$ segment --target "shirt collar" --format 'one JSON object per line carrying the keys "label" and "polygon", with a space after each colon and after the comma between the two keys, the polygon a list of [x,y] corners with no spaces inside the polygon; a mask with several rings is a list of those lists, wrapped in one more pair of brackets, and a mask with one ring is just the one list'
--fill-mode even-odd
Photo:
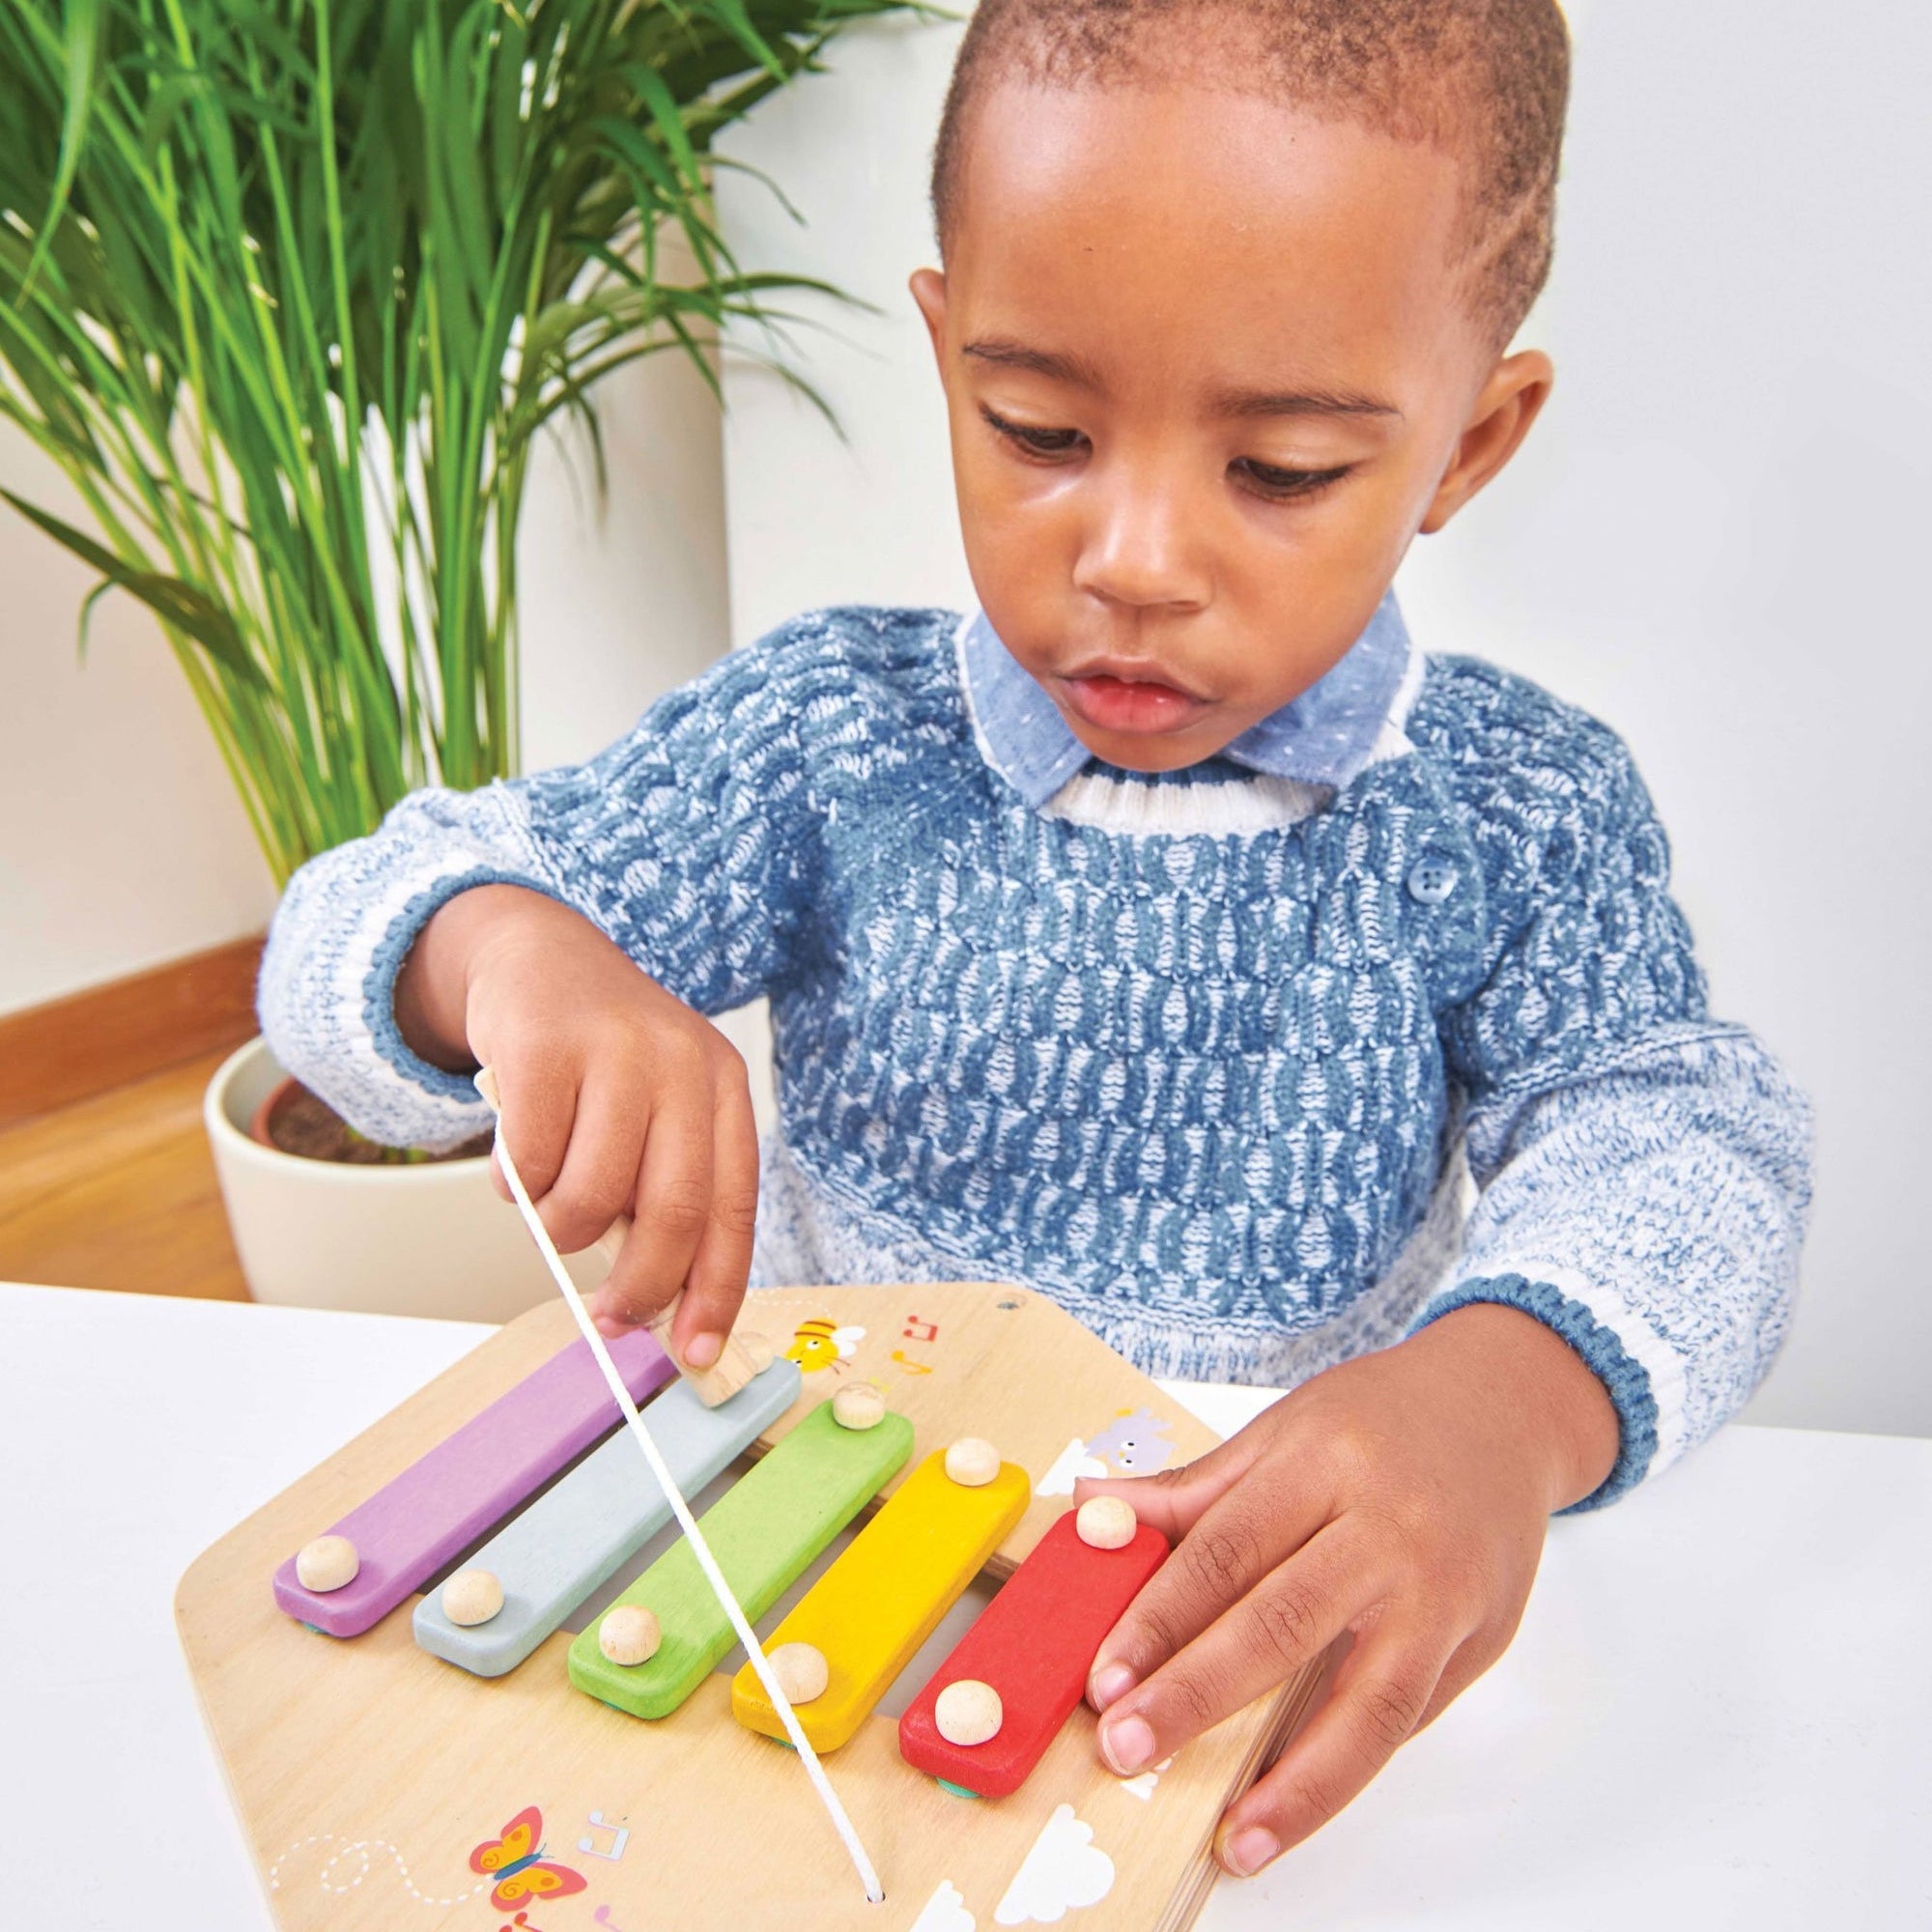
{"label": "shirt collar", "polygon": [[[1219,755],[1257,773],[1341,788],[1368,766],[1409,666],[1412,645],[1391,589],[1355,643],[1320,681],[1227,745]],[[1034,807],[1043,806],[1092,758],[1045,692],[1012,656],[980,610],[961,624],[958,645],[961,676],[980,747],[985,759]]]}

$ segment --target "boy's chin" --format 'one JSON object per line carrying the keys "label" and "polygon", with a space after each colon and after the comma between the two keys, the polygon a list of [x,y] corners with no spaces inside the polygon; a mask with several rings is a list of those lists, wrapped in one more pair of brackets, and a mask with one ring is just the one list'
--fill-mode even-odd
{"label": "boy's chin", "polygon": [[1183,770],[1211,758],[1240,734],[1237,730],[1195,729],[1170,734],[1099,730],[1069,715],[1066,721],[1083,746],[1094,757],[1117,769],[1151,774]]}

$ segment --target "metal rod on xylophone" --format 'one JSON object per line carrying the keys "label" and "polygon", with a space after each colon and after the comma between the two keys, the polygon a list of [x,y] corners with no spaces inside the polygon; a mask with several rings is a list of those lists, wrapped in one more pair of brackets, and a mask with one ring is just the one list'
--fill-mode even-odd
{"label": "metal rod on xylophone", "polygon": [[705,1540],[689,1506],[657,1447],[536,1210],[503,1140],[496,1081],[487,1066],[475,1075],[475,1084],[497,1117],[495,1151],[520,1211],[621,1411],[675,1516],[709,1584],[730,1621],[755,1673],[861,1877],[868,1902],[882,1902],[884,1894],[877,1873],[757,1639]]}

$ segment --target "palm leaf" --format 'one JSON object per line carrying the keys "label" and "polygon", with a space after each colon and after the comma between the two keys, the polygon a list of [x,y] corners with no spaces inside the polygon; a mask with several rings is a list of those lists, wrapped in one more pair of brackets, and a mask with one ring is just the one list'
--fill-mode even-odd
{"label": "palm leaf", "polygon": [[[10,491],[0,489],[0,497],[87,564],[102,572],[110,586],[122,588],[147,606],[163,623],[196,640],[222,668],[258,689],[267,689],[258,668],[250,661],[234,622],[218,605],[194,585],[175,578],[134,569],[81,531]],[[97,588],[84,608],[89,614],[100,591]]]}
{"label": "palm leaf", "polygon": [[14,496],[12,505],[99,575],[81,616],[116,588],[159,616],[278,877],[321,847],[367,831],[406,789],[431,780],[470,786],[516,768],[516,533],[533,435],[563,414],[586,424],[601,477],[593,389],[603,377],[646,354],[684,354],[711,384],[723,334],[750,324],[779,355],[788,299],[819,286],[740,268],[719,232],[711,192],[715,137],[772,91],[819,66],[834,37],[858,18],[931,12],[907,0],[5,0],[0,6],[0,413],[31,436],[84,501],[92,529]]}

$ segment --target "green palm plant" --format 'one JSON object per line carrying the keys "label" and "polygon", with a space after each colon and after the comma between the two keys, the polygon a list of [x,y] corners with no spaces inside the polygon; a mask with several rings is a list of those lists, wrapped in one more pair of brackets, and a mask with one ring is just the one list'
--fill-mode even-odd
{"label": "green palm plant", "polygon": [[116,586],[155,611],[206,716],[278,881],[314,852],[368,830],[402,794],[427,781],[472,786],[517,767],[516,533],[534,436],[565,412],[596,428],[586,396],[602,375],[667,347],[686,352],[715,385],[712,353],[724,328],[781,322],[772,298],[813,284],[741,270],[718,234],[710,192],[717,133],[800,72],[851,19],[908,10],[898,0],[0,0],[0,410],[55,461],[92,514],[92,533],[11,494],[14,507],[101,574],[80,615]]}

